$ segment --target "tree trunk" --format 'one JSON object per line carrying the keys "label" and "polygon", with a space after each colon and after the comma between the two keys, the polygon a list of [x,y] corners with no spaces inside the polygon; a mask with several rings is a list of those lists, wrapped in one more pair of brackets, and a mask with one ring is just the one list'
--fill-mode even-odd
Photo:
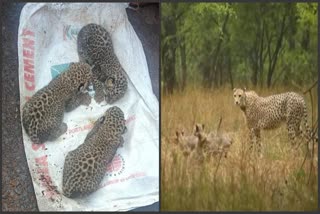
{"label": "tree trunk", "polygon": [[[176,80],[175,63],[176,52],[175,54],[176,40],[177,39],[173,38],[171,40],[166,42],[163,46],[163,62],[162,62],[164,74],[165,88],[168,93],[172,94],[176,85]],[[164,26],[165,30],[167,33],[167,37],[172,36],[176,34],[176,29],[175,22],[176,21],[173,20],[165,22]]]}
{"label": "tree trunk", "polygon": [[309,47],[310,35],[310,31],[308,25],[304,31],[301,43],[302,48],[306,51],[308,51]]}
{"label": "tree trunk", "polygon": [[186,50],[184,49],[186,49],[184,41],[182,41],[182,43],[180,47],[181,55],[180,53],[181,58],[181,62],[182,74],[182,90],[184,90],[186,86],[187,74],[186,56]]}
{"label": "tree trunk", "polygon": [[260,44],[259,61],[259,66],[260,82],[260,86],[262,89],[263,85],[263,75],[264,63],[264,59],[263,55],[264,51],[264,36],[265,24],[263,20],[262,26],[262,30],[260,36],[261,34],[260,39]]}
{"label": "tree trunk", "polygon": [[231,60],[229,55],[227,59],[227,64],[229,76],[230,83],[231,85],[231,89],[235,88],[234,87],[233,78],[232,73]]}
{"label": "tree trunk", "polygon": [[[219,38],[218,42],[217,47],[213,56],[213,72],[215,73],[215,77],[217,76],[217,72],[219,72],[215,69],[217,69],[217,64],[220,51],[222,42],[223,42],[223,39],[220,35]],[[226,29],[226,27],[229,17],[229,13],[227,13],[224,20],[222,28],[222,33],[225,33]],[[214,79],[215,85],[217,85],[217,80],[216,78]]]}
{"label": "tree trunk", "polygon": [[[287,14],[285,13],[282,20],[280,34],[278,38],[275,50],[271,58],[270,59],[270,54],[269,55],[269,66],[267,78],[267,87],[270,88],[273,74],[274,72],[278,57],[279,52],[282,45],[283,37],[284,37],[285,27],[286,18]],[[270,53],[270,46],[272,44],[269,44],[269,53]]]}

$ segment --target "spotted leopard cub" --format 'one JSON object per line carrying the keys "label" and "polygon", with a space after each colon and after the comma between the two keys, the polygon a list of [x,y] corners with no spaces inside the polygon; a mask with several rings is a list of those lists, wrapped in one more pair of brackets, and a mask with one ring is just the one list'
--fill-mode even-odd
{"label": "spotted leopard cub", "polygon": [[107,165],[111,162],[115,155],[118,148],[123,145],[124,141],[122,136],[126,130],[124,115],[121,109],[117,107],[110,107],[101,118],[96,121],[92,130],[88,134],[83,144],[82,144],[74,150],[68,153],[65,160],[63,172],[63,194],[67,197],[72,198],[85,196],[97,190],[105,174]]}
{"label": "spotted leopard cub", "polygon": [[255,91],[248,91],[245,89],[235,88],[233,94],[235,104],[240,107],[245,117],[250,134],[251,146],[252,147],[253,142],[257,142],[259,146],[259,151],[261,146],[260,141],[260,131],[263,129],[267,130],[278,128],[283,121],[287,124],[288,135],[293,145],[296,141],[296,137],[300,136],[302,132],[300,125],[302,120],[304,121],[305,131],[305,136],[309,139],[311,135],[311,131],[308,125],[307,116],[307,109],[306,104],[302,96],[294,92],[290,92],[273,95],[266,97],[260,97]]}
{"label": "spotted leopard cub", "polygon": [[111,104],[123,97],[127,90],[128,84],[124,69],[122,67],[114,51],[112,42],[110,34],[102,26],[95,24],[88,24],[81,29],[78,35],[77,39],[77,43],[78,53],[80,61],[86,62],[93,66],[93,85],[95,90],[95,94],[94,98],[97,103],[101,102],[105,99],[107,103]]}
{"label": "spotted leopard cub", "polygon": [[91,101],[90,95],[84,93],[92,77],[91,69],[89,65],[85,63],[71,63],[67,71],[64,72],[54,79],[46,86],[35,93],[24,105],[22,111],[22,124],[28,136],[29,136],[33,143],[39,144],[49,140],[53,140],[57,138],[67,131],[67,125],[63,121],[64,111],[71,111],[82,104],[89,105]]}

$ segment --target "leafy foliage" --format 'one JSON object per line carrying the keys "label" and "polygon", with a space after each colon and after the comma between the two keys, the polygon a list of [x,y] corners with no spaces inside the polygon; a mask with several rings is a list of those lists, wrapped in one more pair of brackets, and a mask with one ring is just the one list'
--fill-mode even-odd
{"label": "leafy foliage", "polygon": [[186,84],[200,84],[206,87],[220,87],[227,84],[233,87],[237,85],[256,85],[272,87],[276,85],[290,85],[294,84],[305,85],[311,85],[317,78],[317,12],[317,3],[162,3],[161,54],[161,73],[163,80],[164,92],[171,92],[175,89],[184,89]]}

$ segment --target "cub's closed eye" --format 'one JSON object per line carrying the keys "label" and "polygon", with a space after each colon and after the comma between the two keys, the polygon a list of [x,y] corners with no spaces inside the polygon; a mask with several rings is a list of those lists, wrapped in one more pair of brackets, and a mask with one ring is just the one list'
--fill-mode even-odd
{"label": "cub's closed eye", "polygon": [[81,83],[79,87],[78,86],[78,91],[81,91],[83,89],[84,85],[84,83]]}
{"label": "cub's closed eye", "polygon": [[238,96],[241,97],[241,95]]}
{"label": "cub's closed eye", "polygon": [[99,122],[102,123],[104,122],[105,118],[105,116],[103,116],[99,118]]}
{"label": "cub's closed eye", "polygon": [[113,84],[115,83],[115,79],[113,77],[109,77],[108,79],[108,83],[109,82]]}

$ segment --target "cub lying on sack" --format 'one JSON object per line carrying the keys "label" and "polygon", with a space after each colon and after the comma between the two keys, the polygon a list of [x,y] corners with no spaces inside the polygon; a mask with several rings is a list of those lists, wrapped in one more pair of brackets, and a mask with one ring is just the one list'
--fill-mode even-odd
{"label": "cub lying on sack", "polygon": [[235,88],[233,91],[234,103],[241,109],[244,114],[249,131],[251,144],[250,148],[252,148],[253,142],[257,142],[259,146],[259,151],[261,146],[260,141],[260,129],[274,129],[280,126],[283,121],[287,123],[288,137],[294,145],[296,138],[300,136],[302,132],[300,126],[302,119],[304,120],[304,124],[306,131],[305,137],[309,140],[311,137],[311,131],[308,125],[306,104],[302,96],[294,92],[290,92],[264,97],[260,97],[255,91],[246,91],[246,89]]}
{"label": "cub lying on sack", "polygon": [[105,113],[105,114],[96,121],[93,128],[88,134],[83,144],[82,144],[74,150],[68,153],[65,160],[63,172],[63,194],[68,197],[72,198],[85,196],[95,191],[99,188],[99,185],[103,179],[105,174],[107,164],[111,162],[115,155],[118,148],[123,145],[124,141],[122,136],[126,131],[125,120],[124,115],[121,109],[117,107],[110,107]]}
{"label": "cub lying on sack", "polygon": [[22,111],[22,124],[27,134],[34,143],[39,144],[49,140],[53,140],[57,138],[67,131],[67,124],[63,123],[64,111],[71,111],[80,105],[83,104],[89,105],[91,101],[91,97],[86,93],[84,93],[92,77],[91,69],[89,65],[85,63],[71,63],[68,69],[50,82],[49,84],[38,91],[24,104]]}
{"label": "cub lying on sack", "polygon": [[78,56],[79,54],[80,61],[85,62],[93,66],[93,85],[95,90],[95,94],[94,98],[97,103],[101,103],[104,99],[109,104],[113,103],[124,96],[124,95],[127,90],[128,84],[124,69],[122,67],[114,51],[112,42],[110,34],[102,26],[95,24],[88,24],[81,29],[78,35],[77,40]]}

